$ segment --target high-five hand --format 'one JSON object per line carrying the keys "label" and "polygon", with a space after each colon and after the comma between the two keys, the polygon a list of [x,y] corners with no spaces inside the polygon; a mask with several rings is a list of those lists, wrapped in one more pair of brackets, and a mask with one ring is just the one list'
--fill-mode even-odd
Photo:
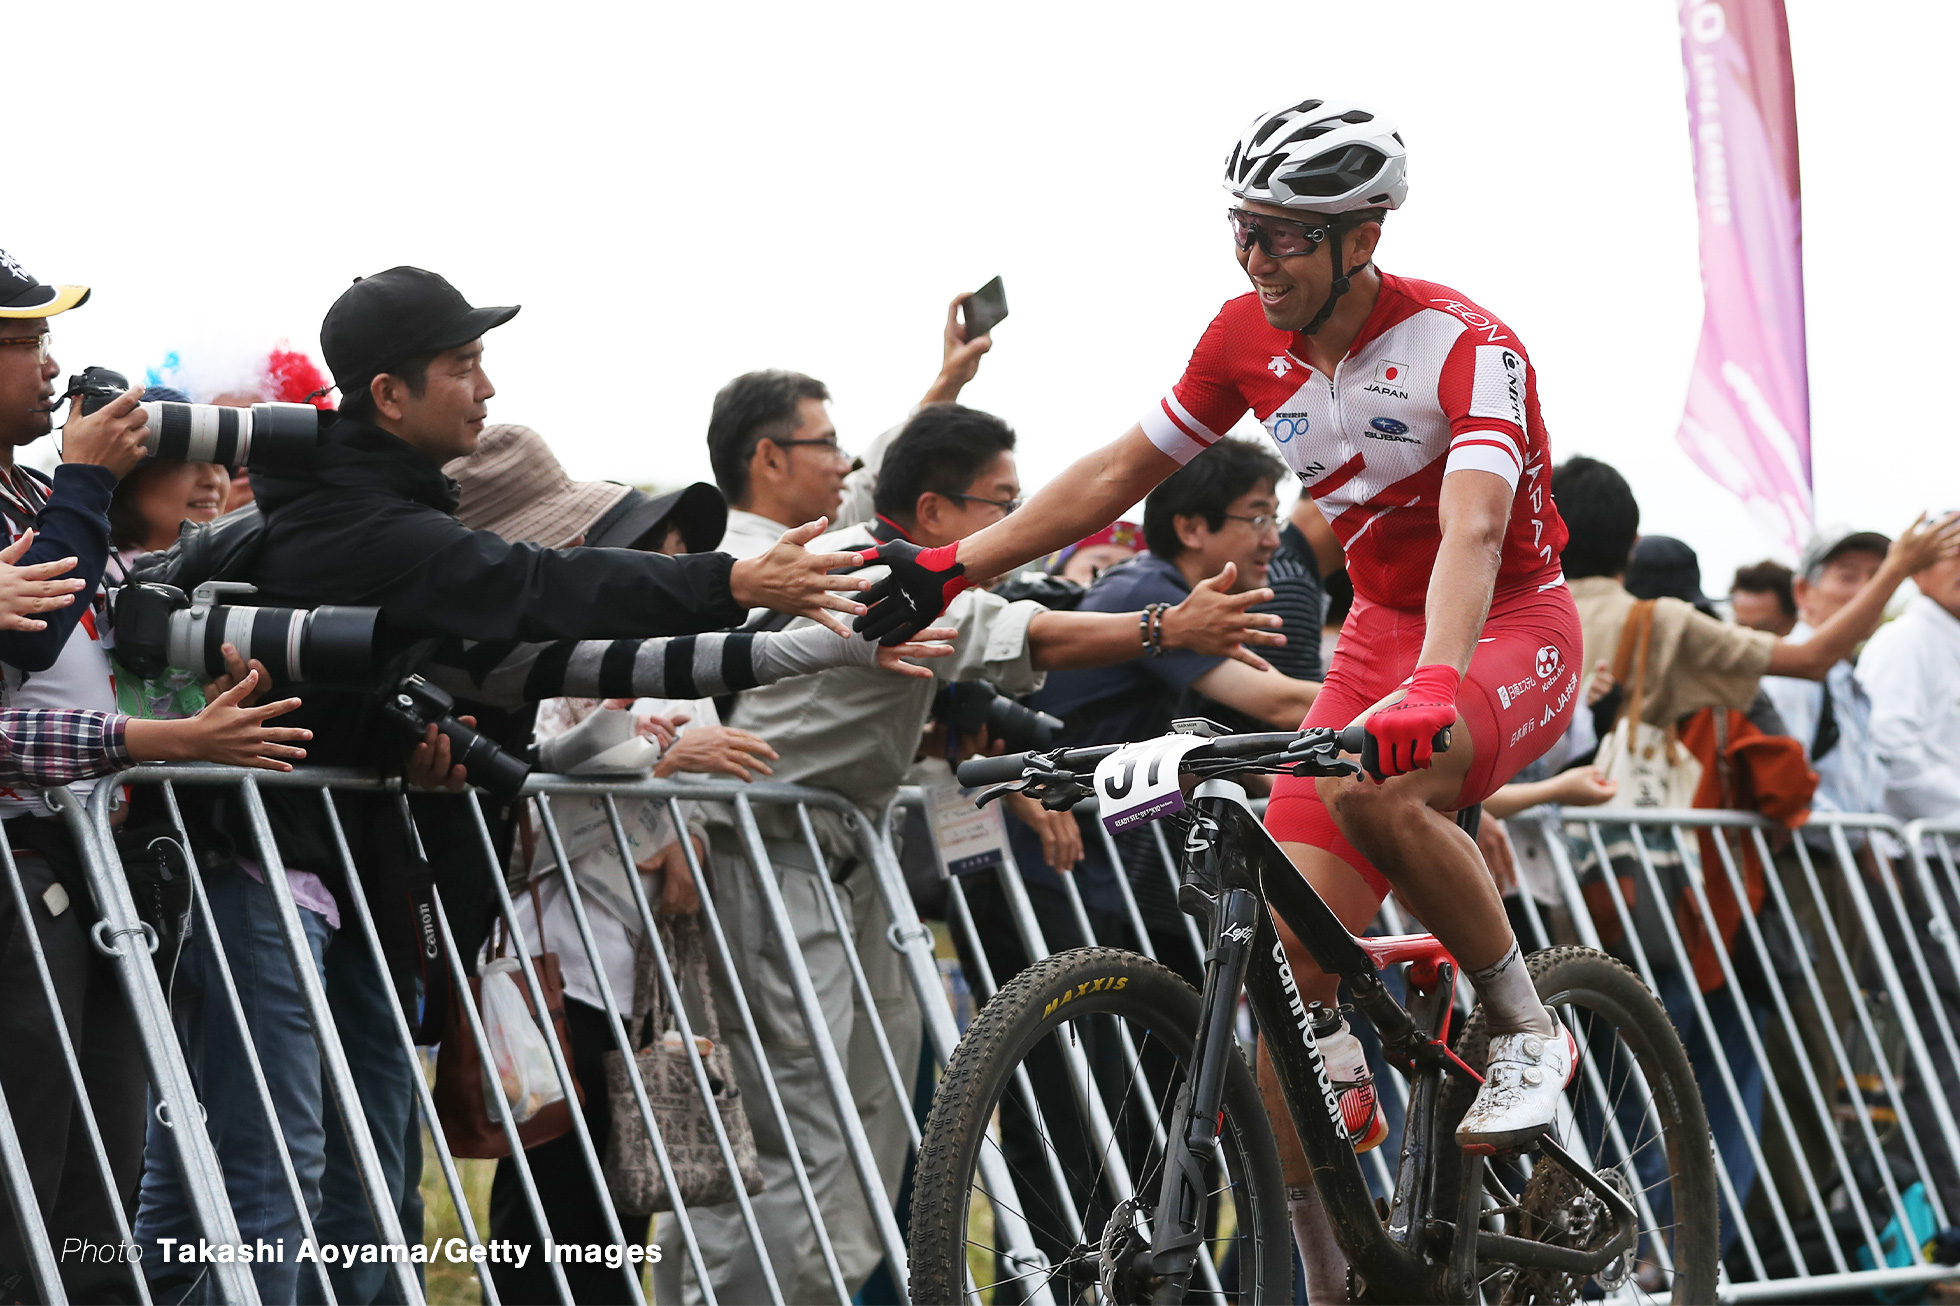
{"label": "high-five hand", "polygon": [[830,612],[864,614],[866,607],[839,594],[869,589],[872,582],[861,577],[828,573],[860,565],[856,552],[813,554],[803,546],[826,529],[827,519],[821,518],[788,531],[767,552],[735,563],[730,576],[731,593],[737,602],[749,608],[764,608],[817,621],[844,637],[850,633]]}
{"label": "high-five hand", "polygon": [[1273,599],[1273,590],[1262,588],[1235,594],[1229,591],[1236,577],[1236,564],[1227,562],[1219,574],[1200,581],[1185,600],[1164,612],[1162,629],[1164,646],[1235,659],[1259,670],[1269,670],[1271,666],[1244,645],[1277,646],[1286,644],[1286,637],[1276,631],[1284,623],[1279,615],[1251,613],[1249,608]]}

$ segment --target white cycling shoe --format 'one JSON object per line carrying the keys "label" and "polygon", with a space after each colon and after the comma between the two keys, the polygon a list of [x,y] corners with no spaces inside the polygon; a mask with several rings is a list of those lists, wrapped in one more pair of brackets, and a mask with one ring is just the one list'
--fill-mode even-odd
{"label": "white cycling shoe", "polygon": [[1572,1079],[1576,1064],[1576,1046],[1569,1032],[1553,1015],[1554,1031],[1549,1037],[1530,1032],[1498,1035],[1490,1040],[1485,1082],[1458,1127],[1456,1138],[1459,1147],[1508,1152],[1542,1135],[1556,1120],[1564,1089]]}

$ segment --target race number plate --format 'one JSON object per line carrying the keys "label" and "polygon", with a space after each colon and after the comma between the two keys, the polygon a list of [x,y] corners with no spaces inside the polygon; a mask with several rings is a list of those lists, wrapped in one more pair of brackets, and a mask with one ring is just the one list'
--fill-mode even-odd
{"label": "race number plate", "polygon": [[1127,745],[1103,760],[1095,770],[1094,787],[1104,825],[1112,833],[1181,811],[1186,804],[1178,773],[1183,755],[1210,742],[1204,736],[1172,734]]}

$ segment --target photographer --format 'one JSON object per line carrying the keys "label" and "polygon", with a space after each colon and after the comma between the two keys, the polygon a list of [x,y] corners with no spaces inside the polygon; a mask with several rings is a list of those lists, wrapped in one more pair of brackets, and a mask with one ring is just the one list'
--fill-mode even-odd
{"label": "photographer", "polygon": [[[777,752],[772,779],[839,791],[875,822],[902,783],[918,748],[939,683],[984,679],[1008,695],[1034,690],[1048,668],[1106,665],[1143,656],[1149,638],[1137,612],[1056,612],[973,588],[954,600],[941,622],[959,630],[955,654],[932,664],[935,681],[896,678],[854,666],[750,691],[739,696],[727,724],[761,737]],[[790,985],[782,943],[773,939],[746,854],[726,808],[707,812],[720,909],[735,938],[738,970],[848,1287],[856,1293],[882,1255]],[[954,404],[921,407],[890,445],[877,478],[876,519],[832,534],[816,546],[858,549],[875,576],[879,543],[899,539],[930,547],[951,543],[1007,515],[1020,499],[1013,430],[995,416]],[[894,1193],[906,1154],[909,1101],[896,1101],[858,1009],[843,945],[815,877],[819,873],[792,809],[764,804],[754,814],[872,1148]],[[896,952],[884,938],[888,918],[855,838],[835,813],[813,809],[810,816],[898,1066],[917,1064],[919,1011]],[[785,1301],[822,1300],[830,1289],[781,1139],[758,1133],[765,1188],[754,1204]],[[1268,591],[1229,595],[1214,577],[1151,626],[1162,644],[1257,661],[1240,644],[1272,642],[1263,632],[1278,619],[1246,614]],[[721,1301],[760,1301],[768,1295],[733,1205],[690,1212]],[[732,1047],[739,1087],[755,1101],[764,1100],[758,1067],[740,1042]],[[679,1257],[656,1270],[661,1300],[679,1300]]]}
{"label": "photographer", "polygon": [[[51,479],[15,465],[14,451],[50,433],[59,365],[48,350],[48,318],[86,302],[87,287],[42,285],[0,252],[0,516],[14,545],[35,536],[15,557],[31,575],[58,561],[74,568],[63,581],[43,580],[79,598],[31,609],[38,615],[0,630],[0,655],[18,768],[26,782],[0,791],[0,811],[65,1025],[76,1050],[116,1192],[100,1191],[88,1132],[76,1115],[75,1085],[61,1072],[62,1048],[50,1010],[38,999],[39,971],[12,893],[0,895],[0,1086],[20,1130],[23,1156],[51,1238],[119,1243],[113,1207],[133,1198],[141,1152],[147,1083],[140,1041],[110,960],[88,940],[96,914],[72,837],[39,796],[38,786],[67,779],[84,795],[98,776],[134,761],[201,759],[284,769],[304,752],[282,741],[304,739],[304,731],[262,726],[291,703],[241,711],[238,703],[257,681],[188,722],[133,722],[116,713],[113,681],[102,641],[101,587],[109,552],[108,505],[117,481],[143,459],[148,431],[137,393],[124,394],[87,416],[73,404],[63,433],[62,462]],[[66,1291],[81,1300],[123,1290],[126,1267],[90,1259],[62,1263]],[[0,1195],[0,1292],[16,1292],[26,1264],[13,1213]],[[46,592],[31,596],[38,604],[65,596]]]}
{"label": "photographer", "polygon": [[[810,553],[801,546],[822,523],[787,532],[770,550],[740,562],[720,553],[679,557],[605,549],[549,549],[511,543],[455,519],[456,489],[441,467],[476,448],[494,392],[484,368],[484,335],[519,310],[473,307],[441,276],[399,266],[353,284],[328,311],[321,330],[323,353],[343,396],[342,412],[324,428],[311,467],[274,475],[254,470],[252,482],[266,525],[257,553],[237,578],[258,586],[257,604],[309,608],[325,604],[376,605],[384,622],[383,660],[404,669],[419,644],[445,638],[489,641],[627,638],[714,630],[738,623],[753,606],[805,615],[842,631],[830,612],[856,612],[860,606],[828,591],[863,589],[863,581],[824,574],[854,558]],[[395,1203],[404,1204],[408,1237],[419,1236],[419,1148],[413,1139],[412,1066],[395,1043],[389,1009],[398,997],[372,968],[360,939],[345,935],[326,948],[324,962],[329,1000]],[[313,687],[296,722],[314,728],[313,759],[331,765],[400,768],[406,740],[371,695]],[[316,793],[267,792],[265,806],[287,868],[319,876],[337,901],[347,894],[336,846]],[[331,1101],[324,1106],[325,1166],[316,1232],[326,1242],[374,1243],[375,1225]],[[387,798],[341,793],[335,800],[355,864],[376,884],[413,869],[414,848]],[[424,844],[470,849],[478,836],[459,802],[426,806]],[[386,1265],[336,1269],[335,1292],[342,1302],[369,1302],[384,1288]],[[487,885],[455,913],[481,918]],[[252,847],[243,821],[233,821],[232,843]]]}

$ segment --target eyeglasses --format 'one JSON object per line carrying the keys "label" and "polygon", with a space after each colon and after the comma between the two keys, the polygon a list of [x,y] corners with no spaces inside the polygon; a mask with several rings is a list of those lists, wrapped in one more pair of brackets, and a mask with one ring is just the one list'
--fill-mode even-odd
{"label": "eyeglasses", "polygon": [[1235,207],[1227,210],[1236,246],[1242,251],[1250,250],[1255,243],[1270,257],[1285,257],[1314,253],[1333,231],[1335,223],[1330,219],[1317,225],[1260,214]]}
{"label": "eyeglasses", "polygon": [[44,366],[50,355],[51,332],[44,332],[34,336],[10,337],[0,338],[0,347],[35,347],[38,352],[38,362]]}
{"label": "eyeglasses", "polygon": [[964,502],[977,502],[1002,509],[1003,514],[1011,514],[1022,506],[1024,500],[1019,497],[1007,500],[996,500],[968,494],[946,493],[946,497]]}
{"label": "eyeglasses", "polygon": [[1244,522],[1250,525],[1256,533],[1263,533],[1270,527],[1274,526],[1278,519],[1274,514],[1260,514],[1247,516],[1225,513],[1225,517],[1230,520]]}
{"label": "eyeglasses", "polygon": [[848,457],[835,436],[818,439],[770,439],[777,447],[819,446],[827,450],[832,454],[839,457]]}

